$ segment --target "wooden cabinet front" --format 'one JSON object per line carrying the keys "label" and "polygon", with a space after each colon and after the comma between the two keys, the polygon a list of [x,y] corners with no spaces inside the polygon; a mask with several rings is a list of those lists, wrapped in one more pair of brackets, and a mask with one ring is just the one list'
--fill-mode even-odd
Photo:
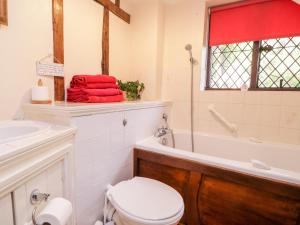
{"label": "wooden cabinet front", "polygon": [[280,224],[295,225],[299,215],[300,204],[299,200],[293,199],[286,196],[282,196],[258,189],[250,187],[233,182],[220,179],[208,176],[204,176],[202,179],[198,194],[198,209],[201,224],[209,224],[224,225],[222,224],[241,225],[249,224],[253,225],[257,224],[272,225]]}
{"label": "wooden cabinet front", "polygon": [[173,187],[181,194],[184,199],[185,205],[185,214],[180,222],[187,225],[300,225],[300,186],[277,182],[227,170],[197,163],[192,161],[180,159],[168,156],[135,149],[135,175],[155,179],[165,183]]}

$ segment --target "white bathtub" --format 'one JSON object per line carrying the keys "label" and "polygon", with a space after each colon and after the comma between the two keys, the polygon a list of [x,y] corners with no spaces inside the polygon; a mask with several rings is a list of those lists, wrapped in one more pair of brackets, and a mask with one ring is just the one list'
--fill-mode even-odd
{"label": "white bathtub", "polygon": [[[195,135],[195,153],[191,153],[190,140],[190,134],[186,132],[179,131],[175,133],[176,149],[161,144],[161,139],[152,137],[137,143],[136,148],[142,149],[168,155],[195,161],[236,171],[271,179],[278,180],[295,184],[300,184],[300,145],[290,145],[258,142],[257,140],[251,140],[220,136],[197,133]],[[170,137],[168,137],[168,142],[171,143]]]}
{"label": "white bathtub", "polygon": [[40,122],[28,121],[3,121],[1,122],[0,123],[0,144],[8,143],[14,141],[37,135],[39,135],[44,132],[50,129],[50,125],[45,123]]}

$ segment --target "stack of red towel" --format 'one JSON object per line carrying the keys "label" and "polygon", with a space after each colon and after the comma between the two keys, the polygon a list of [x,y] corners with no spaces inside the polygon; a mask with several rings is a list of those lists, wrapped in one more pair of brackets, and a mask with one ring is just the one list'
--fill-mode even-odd
{"label": "stack of red towel", "polygon": [[70,102],[98,103],[115,102],[120,102],[124,100],[123,94],[119,87],[116,83],[117,81],[115,77],[104,75],[76,75],[75,77],[74,75],[70,84],[70,88],[67,91],[67,100]]}

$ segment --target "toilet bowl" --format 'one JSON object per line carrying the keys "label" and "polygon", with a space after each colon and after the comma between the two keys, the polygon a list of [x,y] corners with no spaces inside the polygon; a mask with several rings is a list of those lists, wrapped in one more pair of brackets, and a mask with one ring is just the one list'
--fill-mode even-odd
{"label": "toilet bowl", "polygon": [[107,192],[107,198],[116,211],[113,217],[116,225],[177,225],[182,217],[184,212],[184,203],[180,194],[173,188],[161,182],[147,178],[136,177],[130,180],[121,182],[116,185],[111,187]]}

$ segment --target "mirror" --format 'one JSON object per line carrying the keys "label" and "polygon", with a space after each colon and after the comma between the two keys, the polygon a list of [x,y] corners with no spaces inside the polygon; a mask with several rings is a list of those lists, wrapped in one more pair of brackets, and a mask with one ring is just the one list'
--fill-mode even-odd
{"label": "mirror", "polygon": [[8,25],[7,12],[7,0],[0,0],[0,24],[4,25]]}

